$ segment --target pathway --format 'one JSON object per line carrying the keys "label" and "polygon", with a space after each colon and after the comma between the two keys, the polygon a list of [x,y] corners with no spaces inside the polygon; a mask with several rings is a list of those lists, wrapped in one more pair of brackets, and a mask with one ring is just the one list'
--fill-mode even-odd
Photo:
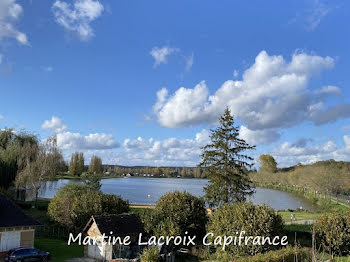
{"label": "pathway", "polygon": [[302,225],[310,225],[314,224],[315,220],[311,219],[307,219],[309,220],[303,220],[289,221],[284,223],[287,225],[291,225],[295,224]]}

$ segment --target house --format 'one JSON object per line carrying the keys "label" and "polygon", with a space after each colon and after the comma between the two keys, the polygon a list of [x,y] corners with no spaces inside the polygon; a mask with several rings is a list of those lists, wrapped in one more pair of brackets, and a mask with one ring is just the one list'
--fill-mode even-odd
{"label": "house", "polygon": [[0,257],[4,256],[8,250],[22,246],[33,247],[34,245],[35,227],[43,225],[24,213],[17,205],[0,194]]}
{"label": "house", "polygon": [[[122,214],[118,215],[92,216],[83,230],[84,237],[88,236],[91,238],[101,239],[104,233],[106,237],[103,241],[98,241],[94,244],[91,240],[89,245],[84,246],[84,255],[87,257],[96,259],[102,261],[120,261],[121,258],[124,261],[139,261],[138,258],[142,249],[137,245],[139,234],[144,232],[144,228],[138,216],[134,214]],[[130,235],[131,245],[123,245],[119,243],[112,245],[113,240],[108,243],[108,238],[123,238]]]}

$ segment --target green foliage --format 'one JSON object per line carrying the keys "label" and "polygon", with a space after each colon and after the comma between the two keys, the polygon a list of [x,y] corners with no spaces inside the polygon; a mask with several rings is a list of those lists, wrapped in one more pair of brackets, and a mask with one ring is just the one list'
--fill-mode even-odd
{"label": "green foliage", "polygon": [[69,173],[74,176],[79,176],[83,173],[84,169],[84,154],[81,152],[76,152],[72,154],[69,169]]}
{"label": "green foliage", "polygon": [[19,158],[22,147],[27,144],[34,145],[38,145],[38,140],[36,136],[23,132],[15,134],[12,129],[7,129],[3,130],[0,130],[0,187],[7,189],[10,185],[11,186],[16,177],[17,171],[18,171],[17,160]]}
{"label": "green foliage", "polygon": [[57,141],[55,137],[52,137],[47,139],[44,143],[37,144],[33,144],[27,143],[22,146],[19,151],[19,157],[17,158],[18,172],[15,182],[16,188],[22,187],[28,189],[32,189],[34,192],[37,201],[39,189],[41,188],[43,182],[47,180],[52,179],[61,171],[60,169],[62,166],[62,162],[64,163],[63,157],[61,151],[57,147]]}
{"label": "green foliage", "polygon": [[312,255],[310,250],[306,248],[301,248],[296,246],[294,247],[288,246],[288,247],[280,249],[281,250],[270,251],[264,254],[258,254],[254,256],[250,257],[244,257],[232,260],[234,261],[232,262],[296,262],[294,261],[302,262],[306,262],[311,261],[311,259]]}
{"label": "green foliage", "polygon": [[186,230],[189,235],[196,235],[198,239],[205,235],[205,228],[207,220],[205,205],[203,200],[186,192],[173,191],[175,192],[170,192],[164,195],[157,201],[154,214],[153,221],[156,226],[154,234],[158,235],[165,234],[176,233],[180,235],[185,235]]}
{"label": "green foliage", "polygon": [[158,262],[159,260],[159,251],[157,247],[149,247],[145,249],[144,249],[142,254],[141,257],[141,262]]}
{"label": "green foliage", "polygon": [[116,214],[125,213],[130,211],[129,203],[128,200],[124,200],[119,196],[112,194],[102,194],[101,197],[102,213],[107,214]]}
{"label": "green foliage", "polygon": [[250,174],[251,179],[255,182],[264,185],[268,184],[291,187],[300,190],[311,192],[318,195],[335,195],[348,193],[350,190],[350,178],[349,174],[350,170],[350,162],[327,160],[308,165],[299,165],[287,168],[278,169],[276,173],[266,171]]}
{"label": "green foliage", "polygon": [[[258,236],[271,237],[271,241],[274,236],[281,236],[281,231],[283,227],[283,222],[281,216],[275,213],[273,209],[265,205],[254,205],[250,202],[241,202],[233,204],[225,204],[218,208],[210,218],[208,226],[208,232],[212,232],[216,236],[237,236],[236,232],[245,231],[245,236]],[[230,245],[226,247],[226,252],[235,256],[240,255],[254,255],[258,253],[267,251],[275,247],[267,244],[263,246],[261,245],[252,245],[251,240],[249,245]],[[220,245],[217,250],[221,250]]]}
{"label": "green foliage", "polygon": [[350,217],[343,214],[333,213],[335,214],[324,214],[318,219],[314,225],[314,229],[317,237],[316,243],[321,244],[324,250],[329,253],[333,258],[335,254],[339,256],[349,254],[350,250]]}
{"label": "green foliage", "polygon": [[100,157],[96,156],[92,156],[91,160],[90,161],[89,170],[88,168],[89,173],[96,174],[101,174],[103,171],[102,161]]}
{"label": "green foliage", "polygon": [[108,194],[104,194],[99,191],[93,190],[89,187],[84,185],[68,184],[60,189],[50,203],[48,207],[48,213],[52,220],[53,220],[60,224],[69,228],[81,229],[88,221],[91,215],[114,214],[118,214],[126,212],[129,210],[128,202],[123,200],[119,197]]}
{"label": "green foliage", "polygon": [[261,165],[260,170],[260,171],[265,172],[270,172],[275,173],[277,170],[277,164],[273,156],[267,154],[263,154],[259,156],[259,160],[258,160]]}
{"label": "green foliage", "polygon": [[200,165],[204,170],[209,180],[209,185],[205,187],[205,197],[210,207],[219,206],[225,203],[232,203],[238,201],[245,201],[247,196],[251,195],[253,193],[252,184],[248,176],[247,169],[253,165],[249,162],[253,159],[249,156],[242,153],[247,150],[251,150],[255,148],[254,146],[249,146],[244,140],[239,138],[239,128],[234,126],[234,119],[227,107],[223,116],[220,117],[220,126],[213,130],[211,130],[211,143],[203,147],[202,158]]}
{"label": "green foliage", "polygon": [[100,180],[100,176],[94,173],[83,173],[80,177],[84,179],[85,186],[86,185],[92,189],[97,191],[100,190],[101,186]]}

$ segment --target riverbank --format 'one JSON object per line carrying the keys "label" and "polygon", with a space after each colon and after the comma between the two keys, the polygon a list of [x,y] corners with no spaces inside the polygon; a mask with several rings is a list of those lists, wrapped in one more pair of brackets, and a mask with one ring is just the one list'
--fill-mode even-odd
{"label": "riverbank", "polygon": [[313,193],[306,190],[304,188],[288,186],[286,185],[282,185],[268,184],[256,183],[255,185],[259,187],[277,190],[281,191],[288,192],[299,195],[308,199],[318,207],[318,212],[324,213],[328,212],[341,211],[348,211],[350,207],[350,206],[346,201],[330,196],[319,194]]}

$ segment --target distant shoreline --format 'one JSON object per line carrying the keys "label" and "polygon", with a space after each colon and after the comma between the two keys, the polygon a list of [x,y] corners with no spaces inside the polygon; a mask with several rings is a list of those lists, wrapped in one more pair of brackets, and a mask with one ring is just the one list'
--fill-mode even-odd
{"label": "distant shoreline", "polygon": [[[143,179],[148,178],[152,179],[156,178],[165,179],[177,179],[175,178],[182,179],[208,179],[206,178],[185,177],[171,177],[153,176],[133,176],[127,177],[127,176],[109,175],[100,176],[100,179],[106,179],[125,178],[138,178]],[[53,179],[47,181],[54,181],[62,179],[75,180],[84,180],[84,178],[80,177],[71,176],[65,175],[61,175],[57,176]]]}

